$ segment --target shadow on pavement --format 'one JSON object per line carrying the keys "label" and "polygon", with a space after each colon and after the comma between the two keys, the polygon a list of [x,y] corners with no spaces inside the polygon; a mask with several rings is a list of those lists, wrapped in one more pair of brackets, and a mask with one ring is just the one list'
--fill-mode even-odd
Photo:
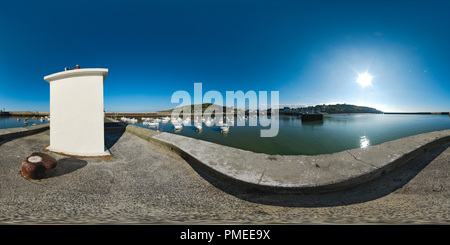
{"label": "shadow on pavement", "polygon": [[118,122],[108,122],[106,123],[105,124],[105,144],[108,149],[111,149],[121,137],[124,133],[126,129],[127,124],[126,123]]}
{"label": "shadow on pavement", "polygon": [[253,188],[238,185],[225,181],[220,180],[205,172],[194,164],[189,163],[195,171],[201,175],[207,181],[223,191],[238,198],[251,202],[262,204],[289,207],[326,207],[348,205],[365,202],[377,199],[387,195],[403,187],[420,172],[442,153],[450,147],[450,142],[447,142],[426,151],[415,158],[407,162],[401,166],[389,172],[384,174],[378,178],[360,185],[345,189],[321,193],[300,194],[294,193],[280,193],[268,192]]}
{"label": "shadow on pavement", "polygon": [[57,161],[57,167],[54,169],[47,172],[44,178],[48,178],[60,176],[67,174],[68,174],[86,166],[87,162],[83,160],[75,158],[62,158]]}

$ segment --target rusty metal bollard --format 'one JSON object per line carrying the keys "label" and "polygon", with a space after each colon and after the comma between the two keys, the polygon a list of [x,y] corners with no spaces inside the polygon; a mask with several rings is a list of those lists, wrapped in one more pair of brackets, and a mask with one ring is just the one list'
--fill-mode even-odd
{"label": "rusty metal bollard", "polygon": [[40,179],[44,177],[46,171],[52,169],[56,167],[57,163],[56,159],[46,154],[38,152],[33,152],[29,157],[25,158],[22,162],[21,170],[21,174],[24,178],[29,179]]}

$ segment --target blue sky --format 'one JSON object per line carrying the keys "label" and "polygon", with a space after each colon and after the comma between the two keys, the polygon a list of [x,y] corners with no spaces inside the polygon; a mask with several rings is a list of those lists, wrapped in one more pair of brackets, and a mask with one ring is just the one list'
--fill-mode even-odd
{"label": "blue sky", "polygon": [[[225,95],[225,91],[279,91],[280,103],[292,105],[313,105],[327,103],[346,103],[373,107],[385,111],[450,111],[450,1],[270,1],[266,0],[252,1],[162,1],[86,1],[2,1],[0,9],[0,107],[12,111],[30,110],[37,111],[49,111],[49,84],[43,80],[44,76],[61,71],[66,67],[78,64],[83,68],[108,68],[109,72],[104,85],[104,99],[106,112],[141,111],[151,112],[176,107],[171,102],[171,95],[178,90],[194,91],[194,83],[202,83],[203,91],[216,90]],[[356,81],[359,73],[368,72],[373,78],[371,86],[362,87]]]}

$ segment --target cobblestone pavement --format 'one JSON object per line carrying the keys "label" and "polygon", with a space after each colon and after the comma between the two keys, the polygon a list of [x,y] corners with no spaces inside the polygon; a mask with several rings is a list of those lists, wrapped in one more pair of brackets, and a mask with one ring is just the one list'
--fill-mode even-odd
{"label": "cobblestone pavement", "polygon": [[348,189],[328,193],[306,194],[289,194],[269,193],[233,185],[210,176],[187,162],[169,149],[141,139],[129,133],[119,131],[107,132],[107,142],[114,156],[110,159],[97,159],[89,158],[77,159],[51,153],[58,161],[58,166],[42,180],[26,180],[20,176],[21,161],[35,151],[41,151],[49,142],[49,130],[38,134],[0,142],[0,223],[40,224],[44,223],[59,224],[63,223],[78,224],[277,224],[450,224],[449,184],[450,162],[450,142],[446,143],[429,150],[415,159],[371,182]]}

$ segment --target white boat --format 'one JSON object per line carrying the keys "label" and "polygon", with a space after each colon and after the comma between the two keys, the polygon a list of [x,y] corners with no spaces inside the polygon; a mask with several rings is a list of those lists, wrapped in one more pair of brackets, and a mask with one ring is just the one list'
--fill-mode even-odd
{"label": "white boat", "polygon": [[204,122],[205,124],[205,125],[209,127],[210,125],[211,127],[212,121],[208,119]]}
{"label": "white boat", "polygon": [[185,119],[185,120],[182,121],[182,123],[184,126],[188,126],[190,124],[190,120]]}
{"label": "white boat", "polygon": [[129,123],[137,123],[138,121],[138,120],[134,118],[130,119],[130,118],[123,117],[119,120]]}
{"label": "white boat", "polygon": [[229,131],[229,126],[226,124],[225,124],[220,127],[222,132],[226,132]]}
{"label": "white boat", "polygon": [[153,121],[147,121],[143,122],[143,125],[154,126],[160,125],[158,124],[160,123]]}
{"label": "white boat", "polygon": [[177,130],[182,129],[183,125],[179,123],[175,124],[174,125],[174,129]]}
{"label": "white boat", "polygon": [[196,129],[197,130],[201,130],[202,128],[202,124],[200,123],[195,123],[195,125],[194,125]]}

